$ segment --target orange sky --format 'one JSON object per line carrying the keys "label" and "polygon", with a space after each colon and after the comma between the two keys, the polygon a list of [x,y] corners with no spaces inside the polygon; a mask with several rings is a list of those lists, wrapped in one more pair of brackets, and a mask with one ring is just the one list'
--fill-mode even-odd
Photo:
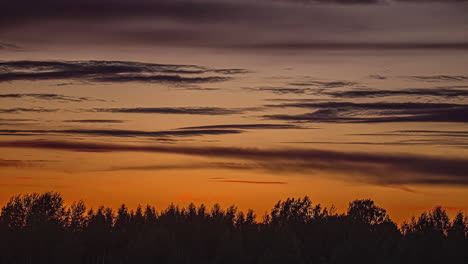
{"label": "orange sky", "polygon": [[[4,62],[31,60],[38,62],[53,60],[58,61],[114,60],[150,63],[199,65],[212,69],[245,69],[243,73],[223,75],[216,71],[199,74],[178,73],[189,76],[227,76],[232,79],[213,82],[188,81],[184,83],[131,81],[100,81],[78,76],[38,79],[17,78],[0,81],[1,95],[23,94],[19,97],[0,97],[0,204],[4,204],[11,195],[52,190],[61,192],[68,202],[81,199],[94,208],[101,204],[116,207],[123,202],[134,208],[137,204],[152,204],[161,210],[172,202],[183,205],[193,202],[211,205],[217,201],[225,207],[234,204],[245,210],[252,207],[261,217],[277,200],[308,195],[314,202],[329,207],[334,204],[341,213],[353,199],[369,198],[388,210],[392,218],[399,223],[436,205],[444,205],[452,216],[458,211],[468,212],[467,177],[463,161],[468,161],[468,127],[462,117],[458,120],[411,121],[374,122],[368,118],[419,117],[420,111],[425,115],[436,112],[439,106],[446,110],[466,109],[466,96],[420,95],[416,89],[436,90],[447,86],[457,91],[467,87],[468,56],[463,51],[431,51],[423,54],[392,51],[377,54],[351,51],[334,53],[310,52],[277,55],[203,49],[192,52],[188,49],[153,48],[112,51],[96,47],[71,53],[65,48],[23,51],[0,51]],[[170,152],[152,151],[97,151],[31,146],[23,146],[37,140],[56,142],[115,144],[119,146],[161,146],[170,148]],[[415,92],[395,96],[344,98],[333,97],[330,93],[356,90],[409,91]],[[261,154],[239,156],[206,154],[206,148],[261,149]],[[171,113],[113,112],[97,109],[163,108]],[[446,104],[415,110],[407,106],[398,113],[388,113],[401,103]],[[39,71],[35,67],[14,68],[5,66],[1,74]],[[348,102],[354,105],[304,107],[304,103]],[[288,119],[316,111],[326,115],[300,120]],[[197,114],[195,109],[214,108],[232,112]],[[203,154],[174,153],[173,148],[204,150]],[[287,125],[292,127],[239,127],[258,124]],[[361,118],[357,121],[342,122],[331,114],[336,112],[343,118]],[[53,94],[67,97],[39,98],[37,94]],[[322,156],[310,157],[309,150],[324,151]],[[436,78],[441,75],[467,77],[458,79]],[[285,157],[263,157],[271,152]],[[424,168],[424,162],[434,167],[433,172]],[[303,150],[308,156],[292,157]],[[192,130],[182,135],[173,132],[184,130]],[[281,92],[281,88],[302,89]],[[388,109],[382,108],[381,102],[389,103]],[[416,76],[431,77],[434,79],[412,78]],[[62,68],[44,69],[59,72]],[[101,120],[116,120],[120,122],[105,122]],[[158,132],[154,134],[141,134],[141,132]],[[396,156],[402,160],[390,160]]]}

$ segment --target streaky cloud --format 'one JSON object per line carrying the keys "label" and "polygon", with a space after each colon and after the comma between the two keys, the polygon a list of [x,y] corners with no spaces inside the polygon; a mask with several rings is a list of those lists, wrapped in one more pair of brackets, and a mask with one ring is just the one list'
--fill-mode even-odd
{"label": "streaky cloud", "polygon": [[188,127],[178,128],[182,130],[188,129],[190,130],[193,129],[301,129],[305,128],[297,125],[285,124],[225,124],[223,125],[218,125],[196,126]]}
{"label": "streaky cloud", "polygon": [[289,83],[289,85],[298,86],[310,86],[322,88],[338,88],[350,86],[353,86],[357,84],[356,82],[342,81],[331,81],[327,82],[323,81],[307,81],[303,82],[295,82]]}
{"label": "streaky cloud", "polygon": [[166,154],[174,154],[214,158],[242,160],[256,163],[263,169],[273,173],[313,174],[319,171],[333,173],[339,179],[350,181],[358,181],[380,185],[417,184],[430,185],[453,185],[464,186],[468,185],[468,159],[459,157],[416,155],[397,153],[340,152],[336,151],[312,149],[270,149],[223,147],[201,147],[179,146],[144,145],[111,144],[87,142],[34,140],[36,141],[0,141],[0,147],[11,148],[26,148],[86,152],[144,152]]}
{"label": "streaky cloud", "polygon": [[0,135],[19,135],[24,136],[47,135],[76,135],[99,136],[122,137],[181,137],[198,136],[213,135],[236,134],[242,133],[242,130],[213,129],[181,130],[157,131],[122,130],[114,129],[79,129],[57,130],[13,130],[0,130]]}
{"label": "streaky cloud", "polygon": [[[127,61],[0,61],[0,82],[15,81],[21,81],[59,80],[70,79],[91,82],[105,82],[122,83],[133,82],[181,84],[186,83],[203,83],[227,81],[231,79],[230,75],[246,73],[246,70],[238,69],[212,69],[201,66],[193,65],[183,65],[161,64],[147,63]],[[225,76],[204,76],[208,73],[214,73],[223,75]]]}
{"label": "streaky cloud", "polygon": [[256,111],[260,108],[232,108],[210,107],[139,107],[137,108],[96,108],[91,111],[98,112],[123,113],[144,114],[173,114],[196,115],[229,115],[242,114],[249,111]]}
{"label": "streaky cloud", "polygon": [[80,119],[76,120],[65,120],[62,122],[71,123],[122,123],[126,122],[124,120],[106,119]]}
{"label": "streaky cloud", "polygon": [[0,94],[0,100],[1,98],[12,99],[17,99],[30,98],[34,99],[50,101],[67,102],[74,102],[95,101],[104,101],[106,100],[99,99],[95,99],[88,97],[83,97],[69,96],[57,94],[36,93],[32,93],[30,94]]}
{"label": "streaky cloud", "polygon": [[376,89],[356,90],[340,91],[330,92],[325,92],[325,94],[335,97],[342,98],[373,98],[395,96],[423,96],[444,97],[448,98],[459,97],[464,97],[468,96],[468,90],[464,89],[442,88],[435,88],[413,89],[391,90],[380,90]]}
{"label": "streaky cloud", "polygon": [[451,81],[455,82],[468,81],[468,76],[458,75],[435,75],[431,76],[409,76],[408,78],[416,80],[424,81],[429,82],[444,82]]}
{"label": "streaky cloud", "polygon": [[41,163],[50,162],[49,160],[22,160],[4,159],[0,158],[0,167],[8,167],[25,168],[32,167],[37,165]]}
{"label": "streaky cloud", "polygon": [[277,87],[253,87],[255,88],[248,87],[244,87],[243,90],[262,92],[271,92],[271,93],[283,95],[284,94],[297,94],[301,95],[310,93],[311,89],[309,88],[297,88]]}
{"label": "streaky cloud", "polygon": [[47,113],[58,112],[59,110],[60,109],[55,109],[37,108],[24,108],[18,107],[18,108],[0,109],[0,113],[5,114],[17,114],[23,112],[28,112],[43,113]]}
{"label": "streaky cloud", "polygon": [[15,51],[22,51],[23,49],[23,48],[17,45],[10,43],[0,42],[0,50]]}
{"label": "streaky cloud", "polygon": [[405,102],[401,103],[391,102],[360,103],[346,102],[330,102],[300,103],[285,103],[277,105],[267,105],[264,107],[277,108],[287,108],[292,107],[299,108],[314,109],[314,112],[299,114],[282,114],[264,115],[263,118],[270,120],[275,120],[295,122],[349,123],[381,123],[404,122],[433,122],[456,123],[468,123],[468,105],[464,104],[436,103],[421,103]]}

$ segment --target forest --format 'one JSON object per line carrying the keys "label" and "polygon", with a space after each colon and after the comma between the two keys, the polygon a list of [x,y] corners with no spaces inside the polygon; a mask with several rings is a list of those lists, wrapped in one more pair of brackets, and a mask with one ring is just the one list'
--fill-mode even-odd
{"label": "forest", "polygon": [[268,214],[257,216],[251,209],[244,213],[233,206],[223,209],[217,204],[210,208],[203,205],[190,204],[183,208],[173,205],[161,211],[152,206],[139,206],[133,211],[123,204],[117,211],[102,206],[96,209],[88,209],[82,200],[66,205],[61,193],[48,192],[44,193],[21,194],[13,197],[1,208],[0,225],[0,264],[65,263],[103,264],[108,263],[205,263],[235,264],[242,263],[315,263],[319,264],[338,263],[437,263],[468,264],[468,218],[460,212],[451,220],[442,207],[437,207],[399,226],[391,220],[385,209],[378,206],[371,199],[351,201],[346,213],[337,213],[334,208],[326,208],[312,202],[309,197],[291,198],[277,202]]}

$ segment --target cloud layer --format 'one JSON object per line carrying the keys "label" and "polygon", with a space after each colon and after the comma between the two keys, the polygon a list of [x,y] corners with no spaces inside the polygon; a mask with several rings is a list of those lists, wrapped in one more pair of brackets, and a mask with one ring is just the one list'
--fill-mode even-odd
{"label": "cloud layer", "polygon": [[48,101],[67,102],[75,102],[96,101],[106,101],[104,100],[99,99],[95,99],[88,97],[83,97],[69,96],[58,94],[35,93],[24,94],[20,94],[14,93],[16,94],[0,94],[0,99],[32,99]]}
{"label": "cloud layer", "polygon": [[120,137],[144,137],[153,138],[176,137],[201,136],[212,135],[238,134],[243,132],[242,130],[216,129],[212,129],[180,130],[158,131],[120,130],[116,129],[70,129],[66,130],[0,130],[1,135],[33,136],[42,135],[76,135],[97,136]]}
{"label": "cloud layer", "polygon": [[381,123],[404,122],[437,122],[460,123],[468,123],[468,105],[462,104],[438,103],[415,103],[411,102],[401,103],[384,102],[368,103],[338,102],[328,102],[306,103],[298,102],[300,103],[288,103],[276,105],[267,105],[267,107],[276,108],[297,108],[314,109],[314,112],[302,114],[282,114],[264,115],[263,118],[273,120],[277,120],[297,122],[313,122],[336,123]]}
{"label": "cloud layer", "polygon": [[[2,6],[3,14],[0,18],[1,32],[5,40],[12,43],[25,43],[33,47],[37,44],[55,42],[73,46],[91,43],[104,43],[108,45],[133,45],[231,48],[262,50],[370,50],[436,49],[457,50],[467,50],[468,40],[464,33],[466,29],[460,21],[465,21],[467,1],[461,0],[261,0],[176,0],[136,0],[132,1],[116,0],[107,0],[95,1],[90,0],[74,1],[44,0],[40,3],[30,0],[8,1]],[[160,78],[137,79],[139,81],[164,81]],[[119,81],[135,81],[135,78],[126,77]],[[62,38],[51,38],[61,33]],[[179,79],[170,81],[188,81]],[[397,14],[399,19],[394,19]]]}
{"label": "cloud layer", "polygon": [[[59,80],[70,79],[91,82],[108,82],[121,83],[134,82],[157,83],[157,82],[178,84],[189,83],[206,83],[230,80],[230,75],[243,73],[247,72],[242,69],[211,69],[195,65],[177,65],[146,63],[123,61],[0,61],[0,82],[24,80],[30,81],[47,80]],[[218,75],[205,76],[205,74],[216,74]]]}
{"label": "cloud layer", "polygon": [[437,87],[435,88],[406,89],[398,90],[372,89],[366,89],[354,90],[342,91],[326,92],[325,94],[329,95],[333,97],[342,98],[374,98],[394,96],[425,96],[442,97],[449,98],[464,97],[468,96],[468,89],[460,89],[448,87]]}
{"label": "cloud layer", "polygon": [[194,115],[230,115],[241,114],[250,111],[256,111],[260,108],[232,108],[210,107],[139,107],[137,108],[96,108],[91,111],[97,112],[120,113],[145,114],[171,114]]}
{"label": "cloud layer", "polygon": [[144,152],[185,155],[212,158],[243,160],[256,163],[263,169],[275,173],[316,174],[320,172],[331,172],[336,174],[338,178],[345,180],[366,182],[371,184],[386,185],[422,184],[431,185],[442,185],[440,184],[468,186],[468,160],[464,158],[439,157],[419,155],[348,152],[344,152],[310,149],[268,149],[221,147],[186,147],[151,145],[132,145],[61,141],[1,141],[0,147],[11,148],[30,148],[69,151],[94,152]]}

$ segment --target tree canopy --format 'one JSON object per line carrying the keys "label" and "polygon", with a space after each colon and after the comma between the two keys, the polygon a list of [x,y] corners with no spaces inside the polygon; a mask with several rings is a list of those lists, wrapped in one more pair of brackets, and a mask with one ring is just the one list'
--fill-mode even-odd
{"label": "tree canopy", "polygon": [[402,224],[400,228],[392,221],[386,211],[368,199],[351,201],[345,214],[337,214],[333,208],[323,208],[320,204],[316,204],[308,197],[287,199],[276,203],[269,213],[259,219],[251,209],[244,213],[233,206],[223,209],[218,203],[208,209],[204,204],[197,206],[192,203],[183,208],[173,205],[159,211],[153,206],[139,206],[134,210],[123,205],[116,210],[102,206],[96,209],[88,209],[83,201],[74,202],[66,207],[61,194],[52,192],[17,195],[13,197],[2,207],[0,217],[0,264],[15,263],[199,263],[461,263],[468,263],[468,219],[460,211],[452,221],[443,208],[438,207]]}

